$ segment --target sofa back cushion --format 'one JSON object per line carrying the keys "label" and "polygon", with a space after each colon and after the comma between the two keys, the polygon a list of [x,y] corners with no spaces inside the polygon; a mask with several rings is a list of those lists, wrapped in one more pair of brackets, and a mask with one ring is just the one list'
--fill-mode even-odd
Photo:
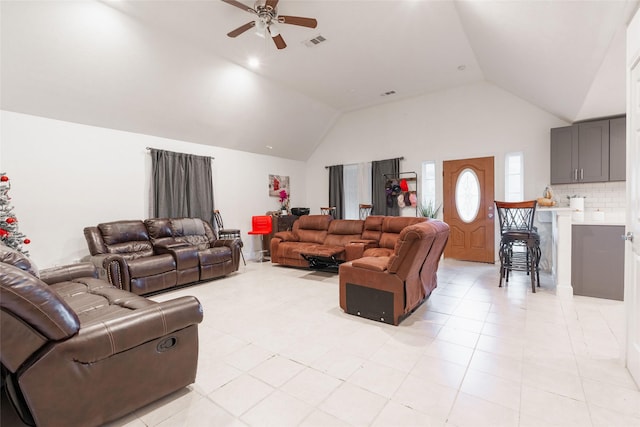
{"label": "sofa back cushion", "polygon": [[168,245],[175,242],[172,232],[171,223],[171,218],[151,218],[144,221],[145,226],[148,232],[151,241],[154,246],[159,245]]}
{"label": "sofa back cushion", "polygon": [[329,226],[332,219],[331,215],[303,215],[297,220],[295,222],[293,226],[292,231],[298,238],[302,242],[308,242],[322,244],[325,242]]}
{"label": "sofa back cushion", "polygon": [[171,219],[171,227],[175,241],[186,243],[190,245],[197,246],[199,250],[204,250],[209,248],[215,239],[213,232],[210,226],[200,218],[180,218],[176,219]]}
{"label": "sofa back cushion", "polygon": [[146,228],[144,224],[141,220],[125,220],[99,224],[98,228],[106,247],[108,253],[120,254],[126,257],[134,258],[153,255],[153,248]]}
{"label": "sofa back cushion", "polygon": [[324,244],[329,245],[333,245],[344,246],[351,241],[361,239],[364,222],[363,220],[332,220],[329,225],[328,232]]}
{"label": "sofa back cushion", "polygon": [[379,241],[382,233],[382,224],[385,216],[371,215],[366,218],[364,222],[363,230],[362,235],[362,239],[369,240]]}
{"label": "sofa back cushion", "polygon": [[425,218],[417,217],[397,217],[389,216],[384,218],[382,225],[382,233],[379,242],[379,246],[385,248],[394,249],[399,236],[403,229],[411,225],[426,221]]}

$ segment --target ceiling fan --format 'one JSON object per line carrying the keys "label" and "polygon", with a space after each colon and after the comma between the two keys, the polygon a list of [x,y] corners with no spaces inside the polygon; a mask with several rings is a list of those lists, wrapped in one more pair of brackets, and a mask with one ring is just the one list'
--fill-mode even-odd
{"label": "ceiling fan", "polygon": [[255,26],[260,34],[269,33],[278,49],[283,49],[287,46],[283,38],[280,34],[279,24],[287,24],[301,26],[311,28],[316,28],[317,24],[317,20],[312,18],[299,17],[295,16],[277,15],[277,5],[280,0],[267,0],[263,3],[259,0],[255,4],[253,8],[249,7],[238,1],[234,0],[221,0],[224,2],[242,9],[257,16],[254,20],[235,29],[227,34],[230,37],[235,38]]}

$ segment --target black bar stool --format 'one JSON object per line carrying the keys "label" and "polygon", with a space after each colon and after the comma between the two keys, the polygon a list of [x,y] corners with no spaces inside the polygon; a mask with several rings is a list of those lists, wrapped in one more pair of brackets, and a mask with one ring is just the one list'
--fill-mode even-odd
{"label": "black bar stool", "polygon": [[510,271],[526,271],[531,277],[532,292],[536,293],[536,283],[540,288],[539,267],[541,255],[539,234],[534,226],[534,220],[537,200],[518,202],[505,202],[495,201],[500,225],[501,237],[499,253],[500,259],[500,277],[499,286],[502,286],[503,278],[508,285]]}

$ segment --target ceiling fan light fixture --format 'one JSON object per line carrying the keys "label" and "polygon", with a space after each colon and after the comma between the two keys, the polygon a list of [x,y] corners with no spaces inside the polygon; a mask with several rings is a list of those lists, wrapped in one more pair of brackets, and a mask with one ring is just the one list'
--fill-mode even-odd
{"label": "ceiling fan light fixture", "polygon": [[278,26],[274,23],[272,23],[268,26],[271,37],[275,37],[281,34]]}
{"label": "ceiling fan light fixture", "polygon": [[258,18],[255,22],[255,34],[259,36],[264,38],[265,36],[265,32],[267,28],[267,24],[262,20]]}

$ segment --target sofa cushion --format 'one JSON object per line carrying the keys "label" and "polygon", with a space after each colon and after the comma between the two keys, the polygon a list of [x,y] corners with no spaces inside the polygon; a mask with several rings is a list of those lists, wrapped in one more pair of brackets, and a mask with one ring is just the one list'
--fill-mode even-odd
{"label": "sofa cushion", "polygon": [[127,262],[130,274],[132,278],[142,278],[168,272],[172,271],[176,269],[176,264],[174,259],[169,253],[155,256],[145,257],[132,259]]}
{"label": "sofa cushion", "polygon": [[227,262],[231,260],[232,256],[231,248],[224,246],[220,246],[198,251],[198,254],[200,265],[213,265],[222,263]]}
{"label": "sofa cushion", "polygon": [[130,242],[125,242],[111,245],[107,246],[108,253],[119,254],[123,256],[127,259],[134,259],[142,257],[148,257],[153,255],[154,251],[151,242],[147,241],[128,241]]}
{"label": "sofa cushion", "polygon": [[39,277],[39,271],[36,265],[23,253],[19,252],[19,251],[9,247],[2,243],[0,243],[0,262],[12,265],[20,269],[29,273],[36,277]]}
{"label": "sofa cushion", "polygon": [[151,218],[144,221],[145,226],[148,232],[151,239],[157,239],[169,237],[172,237],[171,218]]}
{"label": "sofa cushion", "polygon": [[278,256],[284,258],[288,258],[299,259],[301,253],[305,253],[306,250],[314,247],[318,245],[317,243],[309,242],[281,242],[278,247]]}
{"label": "sofa cushion", "polygon": [[324,242],[325,245],[331,245],[344,246],[351,241],[360,239],[362,233],[364,222],[363,220],[334,220],[330,222],[327,235]]}
{"label": "sofa cushion", "polygon": [[382,233],[379,242],[379,246],[383,248],[394,249],[400,233],[405,227],[425,221],[425,218],[413,217],[385,217],[382,226]]}
{"label": "sofa cushion", "polygon": [[391,256],[394,252],[394,250],[389,248],[385,248],[377,247],[375,248],[370,248],[365,250],[363,254],[364,257],[387,257]]}
{"label": "sofa cushion", "polygon": [[305,245],[293,251],[295,253],[315,256],[326,257],[328,258],[337,256],[344,252],[345,247],[340,245],[328,245],[324,244],[322,245]]}
{"label": "sofa cushion", "polygon": [[171,227],[176,241],[186,243],[190,245],[197,246],[199,250],[207,250],[210,246],[210,240],[206,233],[204,222],[198,218],[180,218],[171,220]]}
{"label": "sofa cushion", "polygon": [[147,230],[143,222],[139,220],[132,220],[130,221],[118,221],[99,224],[98,228],[106,245],[112,245],[125,242],[138,241],[149,241],[149,236]]}
{"label": "sofa cushion", "polygon": [[362,235],[362,239],[369,240],[373,240],[378,242],[382,233],[382,224],[385,217],[381,216],[371,215],[366,218],[364,222]]}

